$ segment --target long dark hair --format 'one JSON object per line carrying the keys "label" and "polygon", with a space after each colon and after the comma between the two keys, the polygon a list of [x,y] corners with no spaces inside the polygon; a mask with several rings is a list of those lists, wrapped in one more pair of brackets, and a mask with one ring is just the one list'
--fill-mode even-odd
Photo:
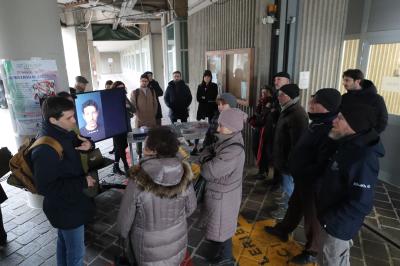
{"label": "long dark hair", "polygon": [[203,74],[202,82],[202,86],[206,86],[206,84],[204,80],[204,77],[209,76],[211,78],[210,83],[212,82],[212,74],[210,70],[205,70]]}

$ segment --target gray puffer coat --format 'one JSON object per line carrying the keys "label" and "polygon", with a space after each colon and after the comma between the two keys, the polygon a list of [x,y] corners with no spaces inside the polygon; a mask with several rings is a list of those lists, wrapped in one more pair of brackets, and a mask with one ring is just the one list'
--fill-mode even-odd
{"label": "gray puffer coat", "polygon": [[138,167],[131,168],[129,181],[121,205],[118,217],[118,226],[120,233],[126,244],[128,258],[141,266],[154,266],[158,265],[169,266],[177,266],[183,261],[187,246],[187,217],[191,215],[196,208],[196,199],[192,183],[193,175],[189,164],[176,158],[161,158],[149,157],[144,159]]}
{"label": "gray puffer coat", "polygon": [[205,191],[204,205],[202,211],[202,220],[206,225],[206,239],[215,241],[222,242],[232,237],[236,230],[239,211],[241,202],[243,170],[245,159],[245,154],[243,146],[243,140],[241,131],[230,135],[217,134],[218,140],[215,144],[207,147],[202,153],[200,157],[201,167],[201,174],[207,181]]}

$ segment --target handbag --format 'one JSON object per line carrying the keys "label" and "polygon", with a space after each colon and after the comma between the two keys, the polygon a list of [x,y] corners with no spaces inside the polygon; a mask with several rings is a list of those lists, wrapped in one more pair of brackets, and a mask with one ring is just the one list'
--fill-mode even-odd
{"label": "handbag", "polygon": [[195,194],[196,194],[197,203],[202,203],[204,200],[205,189],[206,183],[207,181],[200,175],[195,182],[194,185]]}

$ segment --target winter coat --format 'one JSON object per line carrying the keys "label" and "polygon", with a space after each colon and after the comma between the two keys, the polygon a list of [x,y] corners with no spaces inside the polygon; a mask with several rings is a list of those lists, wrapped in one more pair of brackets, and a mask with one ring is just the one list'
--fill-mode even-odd
{"label": "winter coat", "polygon": [[330,163],[323,177],[322,185],[317,202],[318,216],[321,225],[331,236],[344,240],[350,240],[356,235],[362,225],[365,216],[369,214],[373,206],[374,188],[377,181],[379,170],[379,157],[383,157],[384,153],[384,148],[375,129],[361,135],[354,135],[340,140],[337,152],[333,155]]}
{"label": "winter coat", "polygon": [[158,108],[157,110],[156,119],[161,119],[162,117],[162,109],[159,100],[158,96],[159,97],[163,96],[164,93],[162,89],[157,81],[153,79],[153,80],[149,82],[149,88],[153,90],[156,96]]}
{"label": "winter coat", "polygon": [[202,211],[202,219],[206,224],[206,239],[219,242],[223,242],[231,237],[235,234],[242,195],[242,187],[243,171],[245,159],[245,152],[242,146],[236,145],[238,143],[243,145],[243,139],[240,131],[231,135],[226,135],[218,134],[218,141],[214,144],[204,149],[200,156],[201,168],[201,174],[207,182],[205,188],[204,207]]}
{"label": "winter coat", "polygon": [[385,102],[381,95],[377,94],[377,90],[371,81],[367,80],[363,80],[362,85],[362,90],[350,90],[346,93],[342,95],[342,106],[358,104],[364,104],[373,107],[375,110],[376,117],[377,119],[374,127],[376,131],[380,134],[384,131],[387,125],[388,119],[388,114]]}
{"label": "winter coat", "polygon": [[197,118],[196,118],[198,121],[206,118],[210,119],[212,118],[214,114],[218,109],[216,102],[216,99],[218,95],[218,87],[216,83],[211,82],[207,85],[203,82],[198,86],[196,98],[199,103],[197,114]]}
{"label": "winter coat", "polygon": [[118,228],[128,250],[127,254],[131,261],[135,260],[138,265],[143,266],[169,265],[173,266],[180,265],[185,256],[187,244],[187,218],[194,212],[197,203],[192,183],[193,175],[189,164],[176,158],[166,158],[160,159],[153,157],[143,159],[139,167],[130,169],[130,178],[121,205],[118,217]]}
{"label": "winter coat", "polygon": [[143,126],[152,127],[156,126],[156,116],[158,108],[157,103],[157,99],[156,95],[153,90],[149,88],[145,89],[148,91],[145,94],[142,89],[139,88],[131,92],[130,100],[136,111],[136,115],[135,128],[139,128]]}
{"label": "winter coat", "polygon": [[290,154],[304,131],[307,127],[308,123],[308,118],[306,113],[303,107],[297,102],[288,107],[281,112],[277,123],[274,136],[273,153],[273,163],[275,168],[284,174],[290,174],[289,167],[289,158]]}
{"label": "winter coat", "polygon": [[316,179],[321,178],[328,164],[330,156],[335,152],[336,146],[334,142],[328,137],[328,135],[332,127],[332,122],[336,117],[336,115],[329,113],[324,114],[309,114],[311,122],[300,138],[290,155],[289,162],[289,166],[290,172],[294,179],[295,183],[310,185],[314,184],[317,180]]}
{"label": "winter coat", "polygon": [[33,149],[30,157],[31,159],[34,180],[39,193],[44,196],[43,207],[44,212],[53,227],[61,229],[72,229],[88,223],[94,215],[95,207],[93,200],[84,193],[84,189],[88,187],[79,152],[75,149],[74,142],[76,139],[76,134],[72,131],[68,132],[63,129],[44,121],[41,131],[38,136],[50,136],[57,140],[63,148],[63,156],[61,160],[56,151],[48,145],[41,145]]}
{"label": "winter coat", "polygon": [[[11,159],[12,155],[8,148],[4,147],[0,149],[0,178],[10,171],[9,164],[9,160]],[[0,204],[7,200],[8,198],[0,183]]]}
{"label": "winter coat", "polygon": [[164,100],[166,104],[170,110],[169,115],[171,120],[180,119],[187,119],[189,116],[189,107],[192,101],[192,96],[189,88],[182,79],[178,82],[170,81],[164,95]]}

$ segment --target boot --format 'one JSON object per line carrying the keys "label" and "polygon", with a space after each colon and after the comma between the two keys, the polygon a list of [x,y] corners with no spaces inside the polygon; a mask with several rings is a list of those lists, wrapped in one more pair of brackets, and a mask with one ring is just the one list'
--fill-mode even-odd
{"label": "boot", "polygon": [[119,168],[119,164],[118,163],[114,163],[113,168],[113,173],[121,175],[125,175],[125,173]]}

